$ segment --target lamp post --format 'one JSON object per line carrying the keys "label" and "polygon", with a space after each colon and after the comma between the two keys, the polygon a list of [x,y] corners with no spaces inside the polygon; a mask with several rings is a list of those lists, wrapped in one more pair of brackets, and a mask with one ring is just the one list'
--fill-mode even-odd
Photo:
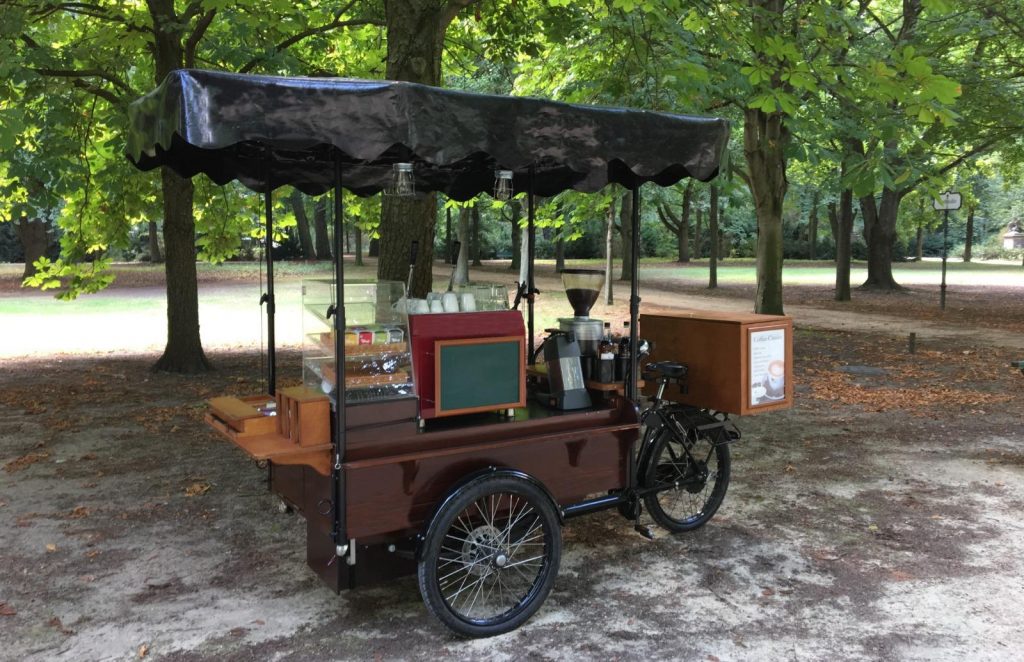
{"label": "lamp post", "polygon": [[958,192],[946,191],[933,201],[933,209],[944,212],[943,235],[942,272],[941,278],[940,293],[940,309],[945,311],[946,293],[947,286],[946,281],[947,265],[948,243],[948,214],[950,210],[956,210],[960,209],[962,203],[961,194]]}

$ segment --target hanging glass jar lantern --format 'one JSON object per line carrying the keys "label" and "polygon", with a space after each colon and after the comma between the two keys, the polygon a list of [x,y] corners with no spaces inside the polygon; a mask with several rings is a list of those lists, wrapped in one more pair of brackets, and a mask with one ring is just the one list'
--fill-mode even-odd
{"label": "hanging glass jar lantern", "polygon": [[398,197],[412,197],[415,193],[415,182],[412,163],[408,163],[400,162],[393,165],[392,181],[390,186],[386,191],[387,195]]}
{"label": "hanging glass jar lantern", "polygon": [[509,170],[495,170],[495,176],[493,198],[502,201],[507,201],[511,199],[513,195],[513,171]]}

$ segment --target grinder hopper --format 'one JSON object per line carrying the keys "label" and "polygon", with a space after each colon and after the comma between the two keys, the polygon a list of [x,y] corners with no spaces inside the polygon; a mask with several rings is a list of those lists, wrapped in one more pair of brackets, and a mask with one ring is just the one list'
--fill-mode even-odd
{"label": "grinder hopper", "polygon": [[562,280],[567,296],[576,318],[588,319],[591,308],[596,302],[604,283],[605,275],[604,270],[578,269],[564,269],[562,273]]}

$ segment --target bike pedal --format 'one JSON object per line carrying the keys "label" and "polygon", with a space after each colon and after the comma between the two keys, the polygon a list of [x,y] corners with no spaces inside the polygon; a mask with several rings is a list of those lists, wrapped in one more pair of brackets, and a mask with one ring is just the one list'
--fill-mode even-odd
{"label": "bike pedal", "polygon": [[654,541],[655,537],[649,526],[638,524],[634,524],[634,530],[641,535],[649,540]]}

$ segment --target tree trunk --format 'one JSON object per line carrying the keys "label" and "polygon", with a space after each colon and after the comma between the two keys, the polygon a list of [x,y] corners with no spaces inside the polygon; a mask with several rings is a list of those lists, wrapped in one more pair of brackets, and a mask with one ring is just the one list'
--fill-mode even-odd
{"label": "tree trunk", "polygon": [[452,254],[453,247],[452,230],[452,223],[451,208],[446,206],[445,209],[445,247],[444,262],[453,262],[455,258]]}
{"label": "tree trunk", "polygon": [[975,209],[974,205],[970,205],[968,209],[964,250],[963,255],[963,262],[967,263],[971,262],[973,245],[974,229],[974,221]]}
{"label": "tree trunk", "polygon": [[331,260],[330,237],[329,239],[327,219],[328,199],[328,195],[322,195],[316,201],[314,208],[315,244],[315,249],[316,259],[321,260]]}
{"label": "tree trunk", "polygon": [[923,223],[919,223],[916,232],[916,240],[915,255],[917,261],[923,261],[924,230]]}
{"label": "tree trunk", "polygon": [[516,200],[512,200],[509,204],[511,213],[511,256],[510,271],[519,268],[520,262],[522,235],[523,233],[520,225],[521,209],[520,203]]}
{"label": "tree trunk", "polygon": [[861,288],[892,291],[903,289],[894,279],[892,271],[892,249],[896,236],[896,222],[902,193],[887,188],[883,189],[881,203],[877,205],[874,196],[865,196],[860,198],[860,205],[864,222],[864,234],[868,247],[868,276]]}
{"label": "tree trunk", "polygon": [[[441,57],[446,29],[456,14],[450,10],[450,3],[436,0],[384,0],[387,53],[385,77],[390,80],[406,81],[436,86],[441,84]],[[436,218],[436,195],[432,193],[411,198],[385,197],[380,226],[380,257],[378,263],[378,278],[382,280],[405,280],[408,274],[408,257],[411,241],[419,241],[420,255],[414,270],[409,297],[423,297],[432,288],[433,243]],[[451,3],[454,8],[460,3]]]}
{"label": "tree trunk", "polygon": [[477,267],[482,266],[480,255],[481,251],[480,240],[480,229],[481,219],[478,205],[474,205],[471,209],[472,228],[471,229],[471,253],[472,265]]}
{"label": "tree trunk", "polygon": [[[837,238],[839,233],[838,226],[838,211],[836,202],[830,202],[827,207],[828,211],[828,216],[834,248],[837,248]],[[833,263],[837,263],[837,252],[834,251]]]}
{"label": "tree trunk", "polygon": [[692,204],[693,186],[693,181],[691,178],[684,189],[682,201],[682,207],[679,226],[679,231],[677,235],[678,259],[680,263],[690,263],[690,244],[689,240],[690,224],[690,217]]}
{"label": "tree trunk", "polygon": [[703,257],[702,235],[703,215],[703,210],[698,207],[695,211],[695,220],[693,244],[693,256],[698,260]]}
{"label": "tree trunk", "polygon": [[372,237],[369,242],[367,254],[369,258],[370,257],[378,258],[380,254],[380,241],[378,237]]}
{"label": "tree trunk", "polygon": [[555,252],[555,273],[561,273],[565,268],[565,255],[564,242],[562,233],[562,229],[559,229],[555,238],[554,244]]}
{"label": "tree trunk", "polygon": [[812,204],[808,220],[808,259],[812,261],[816,259],[816,249],[818,229],[818,210],[820,199],[820,191],[815,188],[812,198]]}
{"label": "tree trunk", "polygon": [[363,255],[363,233],[357,222],[353,222],[354,242],[355,266],[364,266]]}
{"label": "tree trunk", "polygon": [[[167,168],[163,168],[161,174],[167,303],[168,335],[165,350],[154,366],[154,370],[183,373],[198,373],[213,369],[202,348],[199,326],[194,213],[193,209],[194,187],[191,181],[180,177]],[[153,23],[154,42],[153,46],[155,83],[160,84],[170,71],[180,68],[185,64],[181,22],[174,9],[174,0],[148,0],[148,7]]]}
{"label": "tree trunk", "polygon": [[458,221],[458,235],[460,243],[460,249],[457,258],[454,280],[454,285],[461,285],[469,282],[469,260],[471,232],[470,224],[471,218],[471,213],[470,209],[465,207],[460,209]]}
{"label": "tree trunk", "polygon": [[293,188],[290,198],[290,200],[296,220],[296,224],[303,258],[307,260],[315,260],[316,256],[310,231],[310,225],[306,209],[304,197],[300,190]]}
{"label": "tree trunk", "polygon": [[836,215],[836,227],[834,233],[834,237],[836,248],[836,274],[835,301],[849,301],[851,297],[850,280],[850,271],[852,250],[853,208],[853,197],[852,190],[845,188],[840,193],[838,213]]}
{"label": "tree trunk", "polygon": [[709,265],[709,289],[717,288],[717,264],[719,248],[718,189],[715,184],[711,184],[709,188],[710,200],[709,204],[708,231],[710,242]]}
{"label": "tree trunk", "polygon": [[614,200],[609,205],[606,214],[605,253],[605,288],[606,296],[605,300],[607,305],[612,305],[614,302],[613,287],[613,245],[615,221],[615,204]]}
{"label": "tree trunk", "polygon": [[163,259],[160,247],[159,238],[159,230],[156,221],[148,221],[148,234],[150,257],[150,263],[162,263]]}
{"label": "tree trunk", "polygon": [[757,291],[755,301],[755,312],[783,315],[782,277],[783,249],[782,214],[784,198],[787,190],[785,149],[789,141],[789,133],[784,124],[782,113],[766,113],[758,108],[747,108],[744,112],[744,150],[748,167],[749,183],[754,202],[758,226],[757,255]]}
{"label": "tree trunk", "polygon": [[37,260],[45,255],[49,244],[48,223],[42,219],[30,220],[25,217],[21,217],[14,224],[14,228],[21,244],[25,259],[25,263],[22,278],[25,279],[35,275],[37,271],[35,264]]}
{"label": "tree trunk", "polygon": [[154,370],[190,374],[208,371],[213,368],[204,353],[200,338],[195,239],[195,225],[193,213],[194,188],[191,180],[181,178],[168,168],[162,168],[163,220],[167,306],[168,336],[164,352],[154,366]]}
{"label": "tree trunk", "polygon": [[626,191],[623,195],[620,210],[619,226],[622,245],[622,253],[621,270],[619,280],[624,281],[630,281],[632,268],[632,252],[630,247],[632,246],[632,195],[630,191]]}

